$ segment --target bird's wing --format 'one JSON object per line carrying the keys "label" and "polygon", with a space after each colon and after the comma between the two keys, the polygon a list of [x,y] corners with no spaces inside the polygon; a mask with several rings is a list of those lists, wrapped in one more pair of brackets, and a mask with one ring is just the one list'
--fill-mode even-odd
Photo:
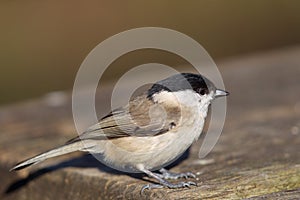
{"label": "bird's wing", "polygon": [[[87,129],[84,133],[77,137],[67,142],[67,143],[71,143],[79,140],[94,139],[102,139],[123,137],[132,136],[141,137],[148,136],[152,136],[165,133],[171,128],[172,128],[178,123],[180,116],[180,108],[175,107],[167,108],[161,105],[157,104],[152,101],[148,99],[143,97],[139,97],[134,100],[124,107],[115,110],[103,118],[96,124]],[[168,116],[165,110],[168,109]]]}

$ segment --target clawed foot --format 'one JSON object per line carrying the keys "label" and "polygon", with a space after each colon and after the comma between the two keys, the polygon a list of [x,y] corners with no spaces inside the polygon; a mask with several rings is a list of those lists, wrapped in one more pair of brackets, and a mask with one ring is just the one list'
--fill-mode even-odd
{"label": "clawed foot", "polygon": [[149,190],[154,189],[160,188],[164,188],[164,187],[172,189],[183,188],[193,186],[191,185],[197,186],[197,184],[196,183],[191,181],[187,182],[171,183],[165,180],[166,179],[171,179],[186,178],[193,177],[191,178],[196,178],[196,177],[193,173],[189,172],[185,173],[172,173],[163,168],[160,170],[159,170],[161,174],[154,173],[142,167],[141,166],[140,170],[145,173],[149,176],[159,181],[159,184],[149,184],[142,187],[141,194],[147,189]]}
{"label": "clawed foot", "polygon": [[149,190],[153,189],[162,188],[166,187],[172,189],[183,188],[188,187],[188,188],[193,185],[196,186],[198,185],[196,183],[191,181],[187,182],[180,182],[175,184],[167,182],[168,181],[165,181],[160,184],[148,184],[144,186],[143,187],[141,191],[141,194],[143,194],[144,190],[148,189]]}
{"label": "clawed foot", "polygon": [[182,173],[176,173],[170,172],[167,170],[163,168],[158,171],[163,174],[156,174],[160,177],[164,179],[176,179],[183,178],[187,179],[188,178],[196,178],[196,175],[190,172]]}

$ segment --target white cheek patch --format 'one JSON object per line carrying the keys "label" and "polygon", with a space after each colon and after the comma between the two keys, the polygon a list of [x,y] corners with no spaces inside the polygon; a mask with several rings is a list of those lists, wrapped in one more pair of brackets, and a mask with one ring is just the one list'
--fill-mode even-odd
{"label": "white cheek patch", "polygon": [[213,91],[211,92],[208,94],[207,94],[200,96],[199,101],[201,101],[201,104],[206,105],[206,104],[210,104],[210,103],[213,99],[214,92]]}
{"label": "white cheek patch", "polygon": [[181,91],[173,92],[163,91],[157,94],[153,95],[153,100],[156,102],[160,103],[167,102],[168,104],[179,105],[177,104],[182,104],[188,106],[194,106],[198,105],[199,97],[199,95],[193,91],[189,90],[183,90],[185,91]]}
{"label": "white cheek patch", "polygon": [[213,99],[214,92],[212,90],[209,94],[203,95],[201,95],[191,90],[183,90],[185,91],[170,92],[164,91],[157,94],[153,95],[153,100],[158,103],[167,104],[171,106],[175,106],[180,107],[182,106],[191,108],[193,111],[195,116],[201,117],[202,119],[206,118],[208,110],[208,108],[210,104]]}
{"label": "white cheek patch", "polygon": [[213,91],[208,94],[200,96],[199,101],[198,107],[200,114],[204,119],[207,115],[208,108],[210,104],[213,99],[214,92]]}
{"label": "white cheek patch", "polygon": [[193,107],[193,106],[202,107],[207,107],[213,99],[213,91],[208,94],[204,95],[200,95],[197,93],[191,90],[183,90],[185,91],[181,91],[173,92],[163,91],[157,94],[153,95],[153,100],[156,102],[161,103],[166,102],[169,104],[177,105],[180,104],[184,104],[182,105]]}
{"label": "white cheek patch", "polygon": [[182,107],[180,106],[190,107],[192,108],[196,116],[198,116],[204,118],[207,116],[208,107],[213,99],[213,95],[214,95],[213,91],[208,94],[204,95],[200,95],[197,93],[191,90],[183,90],[185,91],[170,92],[164,91],[157,94],[153,95],[153,100],[158,103],[166,103],[171,106],[175,106]]}

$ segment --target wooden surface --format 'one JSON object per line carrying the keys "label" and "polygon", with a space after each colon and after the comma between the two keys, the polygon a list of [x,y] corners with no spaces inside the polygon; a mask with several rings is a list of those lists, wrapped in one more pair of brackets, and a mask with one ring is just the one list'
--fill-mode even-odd
{"label": "wooden surface", "polygon": [[217,144],[211,153],[203,160],[199,160],[197,156],[202,140],[192,146],[189,156],[170,170],[177,172],[191,171],[197,174],[196,181],[199,186],[188,189],[154,189],[141,196],[139,191],[149,178],[138,175],[131,175],[120,173],[101,164],[91,156],[77,153],[50,160],[19,172],[8,172],[9,168],[17,162],[31,156],[59,145],[76,135],[72,119],[71,108],[71,102],[69,96],[63,93],[49,95],[39,99],[0,108],[0,168],[1,182],[0,187],[2,194],[1,199],[170,199],[242,199],[246,198],[257,199],[300,199],[300,193],[300,58],[300,47],[294,47],[227,60],[216,64],[220,67],[226,88],[231,94],[228,99],[227,118],[223,132]]}

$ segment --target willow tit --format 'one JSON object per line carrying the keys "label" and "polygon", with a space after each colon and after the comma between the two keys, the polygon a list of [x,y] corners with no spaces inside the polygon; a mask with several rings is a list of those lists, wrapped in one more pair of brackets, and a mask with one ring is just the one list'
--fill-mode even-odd
{"label": "willow tit", "polygon": [[[142,191],[146,189],[167,187],[168,188],[176,188],[187,187],[191,185],[197,185],[193,182],[186,182],[172,183],[166,180],[179,178],[196,177],[191,173],[182,173],[178,174],[170,172],[163,168],[174,161],[187,150],[190,146],[201,134],[211,101],[218,97],[226,96],[230,93],[216,88],[213,83],[201,75],[189,73],[181,73],[169,77],[153,84],[151,88],[141,95],[134,98],[125,106],[114,110],[79,136],[69,141],[65,144],[57,148],[48,151],[26,160],[14,166],[11,170],[19,170],[47,159],[53,157],[76,151],[87,151],[95,155],[98,155],[102,162],[109,166],[122,171],[144,173],[158,181],[158,184],[148,184],[143,187]],[[161,173],[154,173],[157,169]]]}

